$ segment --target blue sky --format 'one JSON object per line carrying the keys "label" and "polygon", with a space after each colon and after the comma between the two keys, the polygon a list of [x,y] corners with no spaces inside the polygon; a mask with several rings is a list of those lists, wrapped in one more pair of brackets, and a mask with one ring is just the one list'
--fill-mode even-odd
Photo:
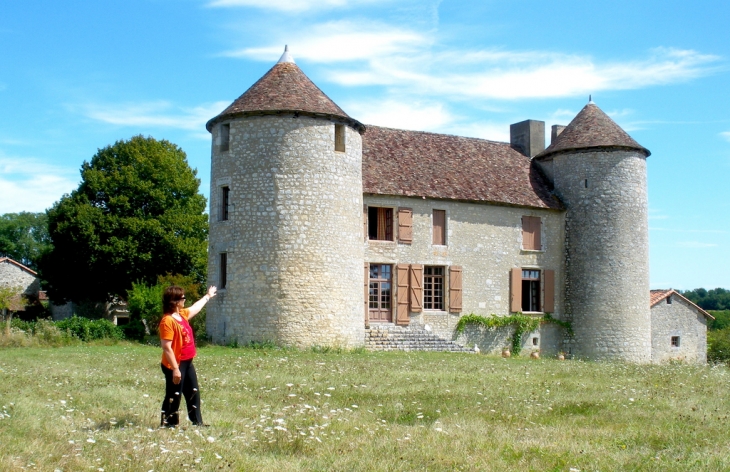
{"label": "blue sky", "polygon": [[102,147],[138,134],[173,141],[184,149],[202,181],[201,191],[208,196],[211,139],[203,126],[258,79],[278,60],[286,43],[301,69],[351,116],[367,124],[438,132],[508,141],[509,124],[527,119],[546,120],[546,125],[567,124],[592,96],[598,105],[653,154],[648,158],[652,288],[730,288],[730,32],[730,3],[719,1],[550,1],[223,0],[23,1],[4,2],[0,9],[0,212],[42,211],[79,184],[79,167]]}

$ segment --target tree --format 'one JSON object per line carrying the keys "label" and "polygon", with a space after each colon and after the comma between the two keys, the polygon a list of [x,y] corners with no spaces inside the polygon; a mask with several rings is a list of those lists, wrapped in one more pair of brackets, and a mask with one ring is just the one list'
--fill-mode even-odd
{"label": "tree", "polygon": [[39,263],[39,272],[49,296],[56,303],[69,301],[80,302],[86,300],[105,302],[116,295],[124,299],[133,282],[155,285],[158,276],[170,273],[188,274],[200,281],[205,279],[207,232],[206,199],[198,193],[200,181],[196,177],[197,172],[189,167],[185,153],[177,146],[165,140],[158,141],[150,137],[135,136],[128,141],[119,141],[98,151],[89,162],[84,162],[81,168],[82,181],[78,189],[65,196],[48,211],[48,229],[53,248],[42,257]]}
{"label": "tree", "polygon": [[708,290],[702,288],[681,292],[684,296],[705,310],[730,310],[730,290],[719,288]]}
{"label": "tree", "polygon": [[36,213],[23,212],[19,213],[9,213],[0,215],[0,256],[9,257],[36,271],[37,263],[42,253],[50,249],[50,239],[48,234],[47,217],[46,213]]}

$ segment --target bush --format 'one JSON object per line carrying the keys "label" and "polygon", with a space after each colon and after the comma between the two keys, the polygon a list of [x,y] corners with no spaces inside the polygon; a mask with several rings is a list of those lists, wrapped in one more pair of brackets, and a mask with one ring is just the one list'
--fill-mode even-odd
{"label": "bush", "polygon": [[716,320],[711,320],[708,324],[708,329],[713,330],[719,330],[724,329],[730,327],[730,310],[709,310],[709,312]]}
{"label": "bush", "polygon": [[73,317],[56,322],[57,328],[63,331],[67,331],[72,335],[83,341],[87,341],[103,339],[122,340],[124,336],[122,328],[115,325],[111,322],[104,319],[92,320],[74,315]]}
{"label": "bush", "polygon": [[708,331],[707,335],[708,347],[707,357],[709,362],[726,362],[730,361],[730,328]]}

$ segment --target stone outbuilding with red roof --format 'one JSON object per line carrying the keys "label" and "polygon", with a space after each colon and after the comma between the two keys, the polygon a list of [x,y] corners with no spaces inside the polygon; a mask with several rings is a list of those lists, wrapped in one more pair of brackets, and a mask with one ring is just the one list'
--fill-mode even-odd
{"label": "stone outbuilding with red roof", "polygon": [[690,363],[703,364],[707,363],[707,325],[710,320],[714,320],[713,316],[675,290],[651,290],[652,350],[652,361],[658,363],[676,361]]}
{"label": "stone outbuilding with red roof", "polygon": [[650,155],[591,101],[567,127],[554,126],[550,146],[545,148],[544,122],[529,120],[510,126],[510,143],[365,125],[348,115],[303,74],[286,50],[279,62],[225,110],[206,124],[212,135],[210,228],[208,274],[220,293],[208,306],[207,330],[216,341],[241,343],[271,341],[285,345],[390,348],[387,340],[408,334],[412,343],[392,346],[407,349],[427,348],[432,341],[445,350],[450,342],[479,346],[482,351],[500,350],[506,342],[503,336],[477,330],[457,337],[455,327],[464,314],[504,316],[519,313],[537,317],[549,313],[555,318],[571,322],[575,337],[548,323],[523,338],[525,348],[551,353],[562,351],[578,357],[652,362],[652,341],[649,302],[646,158]]}
{"label": "stone outbuilding with red roof", "polygon": [[[22,311],[27,303],[31,303],[37,301],[40,288],[40,283],[36,272],[22,264],[8,257],[0,257],[0,287],[4,287],[12,289],[17,293],[17,299],[13,302],[9,308],[12,311]],[[25,298],[25,302],[22,302],[21,298]]]}

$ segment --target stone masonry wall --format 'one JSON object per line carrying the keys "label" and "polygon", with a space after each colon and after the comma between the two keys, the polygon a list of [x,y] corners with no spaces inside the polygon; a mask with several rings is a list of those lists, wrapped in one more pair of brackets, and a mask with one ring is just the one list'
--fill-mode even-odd
{"label": "stone masonry wall", "polygon": [[20,289],[20,293],[36,297],[40,287],[39,279],[32,274],[12,263],[8,261],[3,261],[0,265],[0,286],[15,288],[16,287]]}
{"label": "stone masonry wall", "polygon": [[[366,195],[364,199],[368,206],[394,208],[394,215],[399,207],[413,208],[413,244],[403,244],[396,241],[368,241],[364,243],[366,261],[370,263],[394,264],[416,264],[444,266],[446,270],[446,306],[444,311],[426,311],[410,314],[410,325],[429,326],[433,332],[447,339],[454,339],[454,330],[460,316],[471,313],[485,316],[510,314],[510,269],[515,268],[551,269],[555,271],[555,318],[561,318],[564,312],[563,271],[564,212],[444,200]],[[543,251],[521,250],[522,234],[521,216],[540,216],[543,222]],[[462,313],[448,313],[448,266],[463,266]],[[446,210],[446,246],[432,245],[432,213],[434,209]],[[499,352],[504,345],[503,333],[497,332],[495,340],[463,335],[458,341],[468,344],[476,343],[483,352]],[[551,334],[544,340],[539,332],[532,335],[539,338],[537,348],[550,352],[558,351],[563,337]]]}
{"label": "stone masonry wall", "polygon": [[612,359],[643,363],[651,361],[651,322],[649,308],[648,222],[647,209],[646,158],[637,151],[610,150],[559,154],[553,158],[554,183],[556,191],[568,209],[566,216],[566,312],[572,319],[575,338],[569,349],[572,354],[583,357]]}
{"label": "stone masonry wall", "polygon": [[[652,362],[657,363],[672,361],[681,361],[689,363],[703,364],[707,362],[707,318],[679,297],[672,297],[672,303],[667,305],[666,300],[662,300],[651,308],[652,336]],[[680,344],[677,348],[671,345],[672,336],[679,336]]]}
{"label": "stone masonry wall", "polygon": [[[281,344],[303,347],[317,345],[352,347],[364,344],[363,302],[362,183],[361,138],[358,132],[346,126],[346,152],[334,152],[334,122],[302,116],[283,115],[239,118],[230,122],[230,151],[219,151],[219,126],[213,129],[211,188],[211,216],[208,271],[210,283],[218,284],[220,273],[220,253],[227,253],[227,287],[208,304],[207,330],[217,342],[237,341],[241,343],[271,341]],[[229,186],[229,221],[220,221],[221,186]]]}

